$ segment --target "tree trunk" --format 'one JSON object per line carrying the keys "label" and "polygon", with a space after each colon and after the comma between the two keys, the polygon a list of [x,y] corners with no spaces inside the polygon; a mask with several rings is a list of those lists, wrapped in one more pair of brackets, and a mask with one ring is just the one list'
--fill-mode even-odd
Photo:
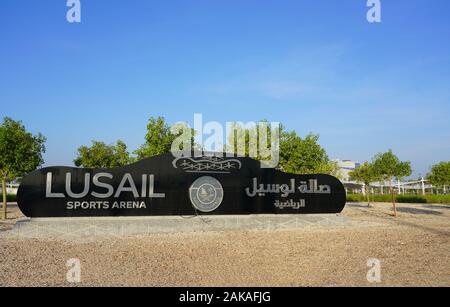
{"label": "tree trunk", "polygon": [[367,195],[368,207],[370,207],[370,193],[371,195],[370,189],[370,185],[367,185],[367,193],[366,191]]}
{"label": "tree trunk", "polygon": [[394,217],[397,217],[396,203],[395,198],[395,190],[392,186],[392,182],[391,180],[390,188],[392,199],[393,208],[394,212]]}
{"label": "tree trunk", "polygon": [[7,199],[6,182],[6,178],[2,178],[2,188],[3,200],[2,215],[2,219],[6,220],[7,216]]}

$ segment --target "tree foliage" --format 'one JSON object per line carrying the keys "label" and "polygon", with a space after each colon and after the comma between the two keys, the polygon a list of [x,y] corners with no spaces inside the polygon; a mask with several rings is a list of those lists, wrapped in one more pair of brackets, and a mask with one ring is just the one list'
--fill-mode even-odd
{"label": "tree foliage", "polygon": [[366,162],[365,162],[354,170],[349,173],[350,177],[352,178],[358,182],[363,183],[367,188],[367,196],[368,204],[370,207],[370,186],[372,183],[380,180],[380,176],[376,171],[373,164]]}
{"label": "tree foliage", "polygon": [[134,152],[139,160],[153,156],[162,154],[170,152],[171,146],[176,136],[170,131],[170,128],[163,117],[156,117],[158,118],[151,117],[147,125],[147,132],[145,138],[145,143],[138,149]]}
{"label": "tree foliage", "polygon": [[[171,152],[172,144],[176,138],[179,142],[187,141],[186,138],[190,139],[191,149],[197,146],[194,142],[195,133],[194,129],[190,129],[186,124],[179,123],[171,127],[168,125],[164,117],[159,116],[158,118],[151,117],[147,125],[147,132],[145,138],[145,143],[136,150],[134,152],[138,160]],[[182,144],[175,150],[184,150]]]}
{"label": "tree foliage", "polygon": [[11,118],[5,117],[2,124],[0,126],[0,173],[3,178],[14,179],[34,170],[44,162],[42,155],[45,151],[45,137],[41,134],[33,135],[29,132],[27,132],[22,122],[12,120]]}
{"label": "tree foliage", "polygon": [[381,153],[377,154],[374,158],[373,164],[375,171],[380,175],[381,179],[387,182],[391,182],[394,178],[401,179],[405,177],[410,176],[412,172],[411,167],[411,162],[404,162],[400,161],[398,157],[390,150],[385,153]]}
{"label": "tree foliage", "polygon": [[373,164],[366,162],[365,162],[354,170],[349,173],[350,177],[359,182],[363,183],[368,186],[369,185],[374,182],[378,181],[380,178],[380,176],[376,171]]}
{"label": "tree foliage", "polygon": [[431,172],[427,175],[427,178],[433,185],[441,187],[446,187],[450,186],[450,161],[448,162],[442,162],[432,166]]}
{"label": "tree foliage", "polygon": [[[322,148],[318,142],[320,136],[310,133],[304,139],[297,135],[295,131],[287,132],[282,124],[280,125],[279,140],[279,162],[277,168],[285,172],[297,174],[330,174],[338,177],[338,164],[330,160],[324,148]],[[255,158],[259,160],[264,160],[259,154],[261,150],[259,142],[259,129],[262,122],[268,125],[267,120],[264,120],[253,127],[246,128],[241,125],[233,125],[235,138],[244,137],[246,145],[244,149],[238,148],[236,143],[227,146],[227,150],[230,151],[230,146],[234,146],[234,152],[245,152],[245,156],[249,156],[250,151],[249,148],[250,142],[255,142],[254,146],[258,149],[258,153]],[[271,149],[271,129],[267,125],[267,144],[269,149]],[[233,138],[228,135],[228,142]]]}
{"label": "tree foliage", "polygon": [[377,154],[374,158],[373,165],[376,173],[379,174],[381,180],[385,181],[390,183],[390,189],[392,197],[392,201],[394,210],[394,215],[396,216],[395,196],[394,195],[395,191],[392,187],[392,182],[394,178],[399,180],[403,178],[411,175],[412,171],[410,162],[404,162],[400,161],[398,157],[390,150],[388,152],[382,153]]}
{"label": "tree foliage", "polygon": [[[45,137],[41,134],[33,135],[29,132],[27,132],[21,121],[16,121],[6,116],[0,126],[0,174],[2,183],[3,191],[5,187],[6,181],[20,177],[34,170],[44,163],[42,155],[45,151]],[[3,193],[3,198],[4,202],[3,207],[3,218],[6,219],[6,193]]]}
{"label": "tree foliage", "polygon": [[304,139],[298,136],[295,131],[288,132],[282,131],[280,134],[280,155],[279,168],[288,173],[301,174],[319,174],[317,173],[329,174],[337,176],[338,168],[337,164],[329,159],[325,149],[318,143],[319,135],[310,133]]}
{"label": "tree foliage", "polygon": [[249,126],[245,126],[241,123],[233,122],[227,138],[227,143],[224,150],[229,153],[234,153],[243,156],[251,157],[260,160],[266,161],[271,159],[272,139],[272,128],[267,120],[263,120],[255,124]]}
{"label": "tree foliage", "polygon": [[92,145],[90,147],[82,146],[78,148],[78,157],[74,160],[74,164],[79,167],[92,168],[109,168],[123,166],[131,163],[133,160],[130,156],[126,145],[123,141],[119,140],[115,145],[108,145],[103,142],[96,141],[92,141]]}

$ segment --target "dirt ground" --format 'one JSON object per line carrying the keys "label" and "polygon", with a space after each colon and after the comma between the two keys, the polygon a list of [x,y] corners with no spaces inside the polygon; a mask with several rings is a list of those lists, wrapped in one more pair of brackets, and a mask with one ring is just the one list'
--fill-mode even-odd
{"label": "dirt ground", "polygon": [[[398,218],[391,217],[391,208],[389,204],[375,204],[369,209],[366,204],[348,204],[342,215],[352,218],[354,225],[338,229],[258,231],[152,235],[119,239],[100,240],[93,242],[68,242],[49,240],[18,240],[8,239],[4,236],[20,214],[17,207],[10,207],[11,219],[0,224],[0,286],[250,286],[450,286],[450,205],[424,205],[400,204]],[[69,258],[79,258],[81,263],[81,284],[71,284],[66,281],[67,268],[66,263]],[[372,257],[381,260],[381,283],[368,283],[366,276],[369,269],[366,261]]]}

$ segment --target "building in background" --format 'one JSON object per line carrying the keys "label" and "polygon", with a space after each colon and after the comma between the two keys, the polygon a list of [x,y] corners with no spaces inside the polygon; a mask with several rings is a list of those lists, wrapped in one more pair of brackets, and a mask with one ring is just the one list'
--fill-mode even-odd
{"label": "building in background", "polygon": [[361,165],[359,164],[361,163],[350,160],[342,160],[338,159],[334,161],[336,161],[338,165],[340,178],[342,182],[350,182],[350,178],[349,173],[354,170]]}

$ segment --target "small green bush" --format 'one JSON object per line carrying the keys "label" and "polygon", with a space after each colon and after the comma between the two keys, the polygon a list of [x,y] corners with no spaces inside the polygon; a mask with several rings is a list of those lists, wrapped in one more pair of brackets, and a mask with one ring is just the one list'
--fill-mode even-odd
{"label": "small green bush", "polygon": [[[445,195],[395,195],[396,202],[401,203],[423,203],[446,204],[450,204],[450,194]],[[384,195],[371,195],[371,202],[392,202],[392,197],[389,193]],[[359,194],[347,194],[347,202],[367,202],[366,196]]]}
{"label": "small green bush", "polygon": [[392,202],[392,196],[389,194],[386,194],[382,195],[374,195],[373,197],[373,201],[378,202]]}
{"label": "small green bush", "polygon": [[444,204],[450,204],[450,194],[445,194],[447,195],[426,195],[427,203]]}
{"label": "small green bush", "polygon": [[[16,202],[16,195],[8,194],[7,197],[7,202]],[[0,203],[3,202],[3,196],[0,192]]]}
{"label": "small green bush", "polygon": [[411,195],[400,195],[396,196],[396,201],[399,203],[427,203],[427,199],[421,196]]}
{"label": "small green bush", "polygon": [[363,196],[364,195],[356,194],[347,194],[347,202],[361,202],[365,201],[365,200]]}

